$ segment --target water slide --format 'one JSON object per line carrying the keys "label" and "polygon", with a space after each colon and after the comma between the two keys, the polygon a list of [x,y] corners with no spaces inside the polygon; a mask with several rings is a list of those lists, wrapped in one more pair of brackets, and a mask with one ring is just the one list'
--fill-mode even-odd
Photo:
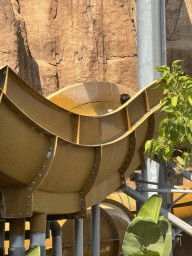
{"label": "water slide", "polygon": [[[126,180],[135,169],[139,170],[145,167],[144,145],[147,140],[157,137],[158,126],[165,114],[159,114],[158,106],[163,94],[163,89],[152,90],[156,86],[156,82],[150,84],[137,93],[130,89],[117,84],[106,82],[89,82],[73,85],[60,90],[46,98],[41,95],[26,83],[8,66],[3,66],[0,70],[0,154],[1,219],[11,221],[22,219],[32,220],[34,231],[45,231],[46,220],[71,219],[89,216],[88,208],[100,202],[119,188],[125,188]],[[120,94],[129,94],[131,99],[121,106],[120,100]],[[34,219],[38,225],[34,223]]]}

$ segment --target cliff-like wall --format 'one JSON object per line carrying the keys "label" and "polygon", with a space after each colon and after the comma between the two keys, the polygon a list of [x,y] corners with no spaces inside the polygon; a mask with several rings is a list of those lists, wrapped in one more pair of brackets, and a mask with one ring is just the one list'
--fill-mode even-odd
{"label": "cliff-like wall", "polygon": [[[63,87],[83,81],[102,80],[118,83],[127,86],[137,92],[137,62],[136,39],[136,0],[40,0],[0,0],[0,66],[7,64],[12,68],[25,80],[38,91],[46,96]],[[168,64],[177,59],[187,58],[184,64],[184,70],[188,73],[192,73],[191,67],[192,29],[191,21],[192,17],[192,2],[189,0],[166,0],[167,38],[167,48]]]}
{"label": "cliff-like wall", "polygon": [[177,59],[182,59],[187,58],[183,64],[182,62],[182,67],[187,74],[192,76],[192,0],[167,0],[166,11],[166,16],[167,24],[166,28],[167,38],[167,62],[169,66],[173,61]]}

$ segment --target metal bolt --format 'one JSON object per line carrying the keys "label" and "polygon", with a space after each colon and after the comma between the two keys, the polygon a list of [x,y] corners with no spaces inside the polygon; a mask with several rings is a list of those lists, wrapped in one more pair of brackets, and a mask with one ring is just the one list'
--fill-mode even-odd
{"label": "metal bolt", "polygon": [[93,175],[94,175],[94,172],[90,173]]}
{"label": "metal bolt", "polygon": [[132,145],[129,146],[132,147]]}
{"label": "metal bolt", "polygon": [[122,181],[122,184],[125,184],[125,181]]}
{"label": "metal bolt", "polygon": [[38,176],[41,177],[41,174],[39,172]]}
{"label": "metal bolt", "polygon": [[82,191],[79,193],[82,194]]}
{"label": "metal bolt", "polygon": [[94,164],[95,167],[98,165]]}
{"label": "metal bolt", "polygon": [[25,213],[28,215],[29,215],[29,213]]}
{"label": "metal bolt", "polygon": [[84,201],[84,199],[80,199],[80,201]]}
{"label": "metal bolt", "polygon": [[54,138],[50,138],[50,141],[54,140],[52,139]]}
{"label": "metal bolt", "polygon": [[43,168],[44,170],[45,166],[44,164],[42,168]]}
{"label": "metal bolt", "polygon": [[19,213],[20,217],[22,214],[23,213]]}
{"label": "metal bolt", "polygon": [[86,189],[86,188],[87,187],[83,188]]}
{"label": "metal bolt", "polygon": [[96,148],[97,151],[99,148]]}
{"label": "metal bolt", "polygon": [[49,150],[52,150],[52,148],[49,148]]}
{"label": "metal bolt", "polygon": [[130,139],[133,140],[133,138]]}
{"label": "metal bolt", "polygon": [[35,181],[33,181],[32,184],[35,184]]}
{"label": "metal bolt", "polygon": [[84,206],[80,207],[83,209],[84,209]]}
{"label": "metal bolt", "polygon": [[90,179],[89,182],[91,181]]}
{"label": "metal bolt", "polygon": [[83,213],[82,216],[85,216]]}
{"label": "metal bolt", "polygon": [[30,198],[30,196],[27,196],[27,198]]}
{"label": "metal bolt", "polygon": [[51,152],[48,152],[47,154],[47,158],[46,156],[47,160],[51,155]]}
{"label": "metal bolt", "polygon": [[31,190],[30,186],[29,188],[28,186],[28,190]]}
{"label": "metal bolt", "polygon": [[29,205],[31,204],[27,204],[27,207],[31,206]]}
{"label": "metal bolt", "polygon": [[123,175],[119,175],[122,177],[123,177]]}
{"label": "metal bolt", "polygon": [[95,158],[98,158],[98,156],[95,156]]}
{"label": "metal bolt", "polygon": [[4,69],[3,74],[6,74],[6,70],[5,71]]}
{"label": "metal bolt", "polygon": [[11,215],[14,216],[13,212]]}

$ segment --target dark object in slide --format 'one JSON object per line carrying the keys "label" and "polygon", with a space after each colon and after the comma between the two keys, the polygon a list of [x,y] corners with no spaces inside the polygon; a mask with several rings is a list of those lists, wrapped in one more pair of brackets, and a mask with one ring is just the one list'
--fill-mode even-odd
{"label": "dark object in slide", "polygon": [[121,94],[120,97],[120,101],[122,105],[128,101],[131,97],[127,94]]}

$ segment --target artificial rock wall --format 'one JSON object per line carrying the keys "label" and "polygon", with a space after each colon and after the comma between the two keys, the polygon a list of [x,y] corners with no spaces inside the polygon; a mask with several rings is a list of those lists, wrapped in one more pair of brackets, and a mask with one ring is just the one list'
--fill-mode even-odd
{"label": "artificial rock wall", "polygon": [[[136,0],[40,0],[0,0],[0,66],[7,64],[21,76],[26,81],[38,91],[46,96],[66,86],[80,82],[96,80],[103,80],[118,83],[137,91],[137,76],[136,9]],[[169,66],[172,60],[186,58],[183,68],[188,73],[192,73],[191,66],[192,30],[192,4],[191,0],[166,0],[167,38],[167,54]]]}

